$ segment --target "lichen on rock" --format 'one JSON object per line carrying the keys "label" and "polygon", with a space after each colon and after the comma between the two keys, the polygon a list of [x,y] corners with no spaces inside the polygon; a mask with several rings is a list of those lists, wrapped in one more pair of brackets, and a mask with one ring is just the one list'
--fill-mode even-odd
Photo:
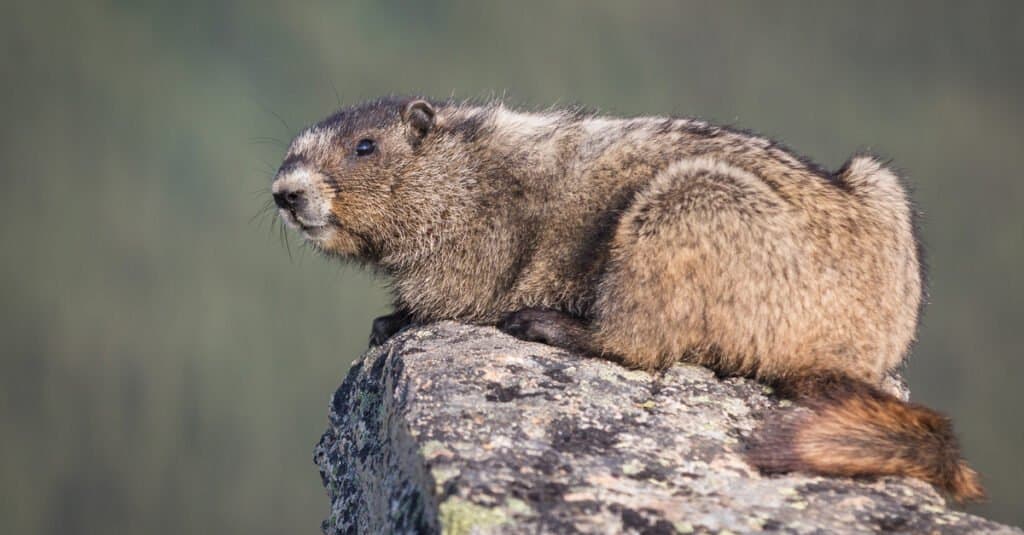
{"label": "lichen on rock", "polygon": [[789,404],[771,397],[768,387],[740,378],[719,379],[705,368],[680,363],[657,375],[626,369],[612,362],[572,354],[552,347],[519,341],[491,328],[446,322],[408,329],[357,360],[331,402],[330,426],[315,449],[315,458],[331,503],[331,513],[322,526],[325,533],[727,533],[773,531],[791,533],[856,533],[889,531],[917,533],[1024,533],[950,508],[928,484],[911,479],[886,477],[867,482],[795,474],[765,478],[745,463],[741,455],[746,440],[758,428],[764,416]]}

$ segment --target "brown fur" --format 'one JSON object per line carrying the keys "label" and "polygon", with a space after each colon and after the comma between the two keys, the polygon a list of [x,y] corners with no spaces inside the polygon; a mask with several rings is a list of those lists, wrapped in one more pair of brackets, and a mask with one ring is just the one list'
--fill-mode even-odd
{"label": "brown fur", "polygon": [[748,460],[766,473],[801,471],[838,476],[906,475],[930,482],[960,501],[977,500],[984,497],[977,475],[959,456],[959,449],[949,420],[937,412],[917,404],[904,402],[868,384],[839,375],[820,375],[799,379],[780,386],[784,394],[794,398],[811,411],[807,414],[800,412],[780,415],[767,424],[747,453]]}
{"label": "brown fur", "polygon": [[[959,460],[948,424],[937,414],[881,394],[876,387],[903,360],[915,336],[923,286],[911,205],[896,175],[871,156],[856,156],[835,174],[823,170],[765,138],[688,119],[666,118],[617,119],[570,111],[514,112],[501,105],[386,99],[343,110],[296,137],[275,182],[275,192],[302,190],[310,206],[282,207],[282,216],[303,228],[308,239],[323,252],[370,264],[392,278],[398,317],[421,321],[453,319],[501,326],[519,337],[613,357],[628,365],[654,370],[682,359],[712,367],[720,373],[748,375],[779,384],[806,384],[806,378],[834,377],[837,393],[823,387],[800,397],[816,411],[810,421],[766,430],[764,442],[786,462],[768,462],[764,446],[750,459],[765,470],[800,469],[836,475],[901,473],[925,479],[964,498],[979,494],[973,474]],[[851,445],[840,459],[821,445],[835,442],[866,446],[901,444],[926,454],[885,456]],[[376,140],[376,153],[356,157],[354,148],[361,138]]]}

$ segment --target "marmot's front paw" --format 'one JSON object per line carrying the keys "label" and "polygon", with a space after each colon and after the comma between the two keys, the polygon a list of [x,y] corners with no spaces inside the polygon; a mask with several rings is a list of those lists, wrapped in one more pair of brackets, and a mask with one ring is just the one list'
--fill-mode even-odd
{"label": "marmot's front paw", "polygon": [[369,347],[374,347],[382,344],[395,334],[400,330],[411,323],[411,316],[406,312],[402,311],[398,311],[388,315],[378,317],[373,320],[369,342]]}

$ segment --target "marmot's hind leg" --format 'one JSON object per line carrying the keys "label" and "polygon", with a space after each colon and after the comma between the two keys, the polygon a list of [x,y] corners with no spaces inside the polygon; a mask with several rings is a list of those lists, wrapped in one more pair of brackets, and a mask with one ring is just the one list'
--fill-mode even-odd
{"label": "marmot's hind leg", "polygon": [[611,245],[611,256],[602,278],[591,322],[556,310],[528,309],[509,314],[498,327],[520,338],[621,361],[628,366],[654,370],[665,367],[682,358],[709,366],[723,374],[752,374],[760,370],[764,356],[775,354],[776,326],[785,324],[786,303],[779,303],[780,274],[795,271],[792,226],[786,219],[783,201],[758,178],[738,168],[708,159],[680,161],[653,179],[622,216]]}
{"label": "marmot's hind leg", "polygon": [[612,243],[610,260],[600,284],[594,311],[594,341],[603,353],[618,355],[629,365],[656,370],[681,359],[708,366],[723,374],[756,374],[779,350],[774,341],[793,335],[779,330],[787,325],[792,295],[787,274],[795,273],[799,256],[786,201],[754,174],[713,159],[683,160],[669,167],[640,192],[620,220]]}

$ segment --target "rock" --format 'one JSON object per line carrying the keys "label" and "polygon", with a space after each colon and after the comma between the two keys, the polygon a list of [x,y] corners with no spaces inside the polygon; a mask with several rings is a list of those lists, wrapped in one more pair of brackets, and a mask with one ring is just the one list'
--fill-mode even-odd
{"label": "rock", "polygon": [[930,486],[914,479],[890,478],[862,481],[793,475],[764,478],[741,458],[742,446],[765,414],[791,404],[770,397],[768,388],[743,378],[718,379],[706,368],[680,364],[657,376],[538,344],[521,342],[494,329],[447,322],[405,330],[355,363],[331,402],[330,425],[314,452],[331,504],[331,514],[322,526],[325,533],[731,533],[770,531],[793,533],[856,533],[886,531],[922,533],[1024,533],[950,508]]}

